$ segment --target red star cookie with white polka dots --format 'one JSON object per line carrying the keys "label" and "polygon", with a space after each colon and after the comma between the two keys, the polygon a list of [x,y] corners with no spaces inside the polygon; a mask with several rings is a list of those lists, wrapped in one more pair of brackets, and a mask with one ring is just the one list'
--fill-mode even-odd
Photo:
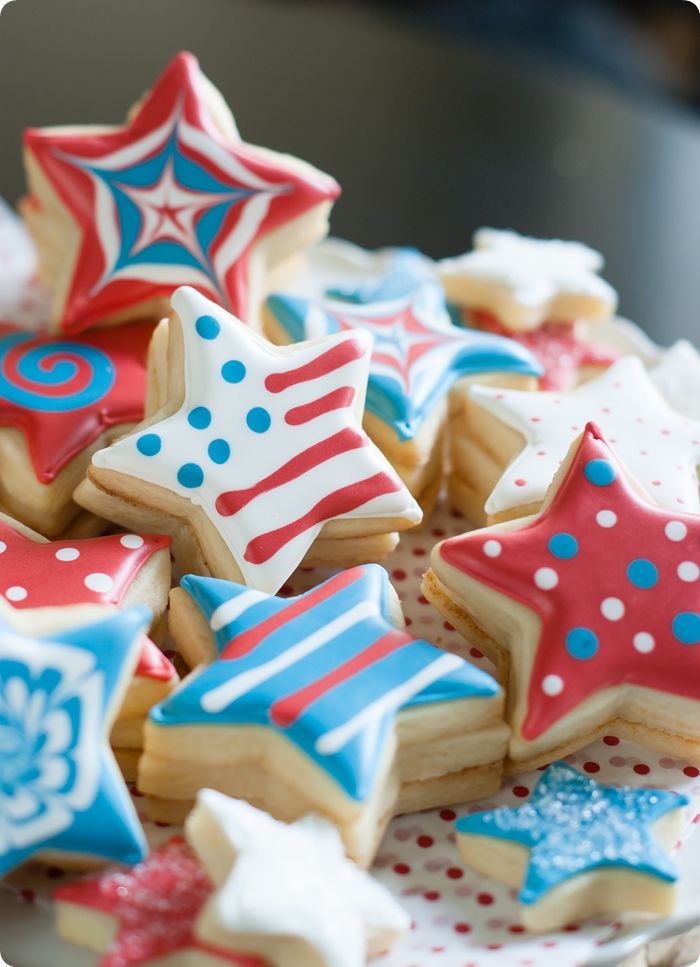
{"label": "red star cookie with white polka dots", "polygon": [[594,425],[589,423],[557,474],[539,514],[494,525],[443,541],[432,551],[431,568],[424,581],[424,593],[459,630],[498,662],[500,672],[509,687],[510,759],[517,772],[546,763],[584,746],[595,736],[613,730],[669,754],[700,760],[700,517],[664,510],[647,497]]}

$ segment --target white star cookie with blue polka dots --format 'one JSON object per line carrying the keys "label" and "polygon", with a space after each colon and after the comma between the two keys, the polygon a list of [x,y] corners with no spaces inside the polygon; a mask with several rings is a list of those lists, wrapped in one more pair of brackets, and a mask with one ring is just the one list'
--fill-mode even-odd
{"label": "white star cookie with blue polka dots", "polygon": [[421,511],[387,461],[360,428],[371,348],[371,338],[361,331],[276,348],[192,288],[180,288],[173,297],[174,315],[155,337],[151,371],[151,395],[160,396],[158,409],[131,434],[94,455],[88,477],[75,496],[81,503],[118,522],[139,521],[173,536],[175,554],[186,569],[228,578],[273,594],[278,590],[320,536],[316,559],[329,564],[347,564],[383,555],[395,545],[389,533],[419,523]]}

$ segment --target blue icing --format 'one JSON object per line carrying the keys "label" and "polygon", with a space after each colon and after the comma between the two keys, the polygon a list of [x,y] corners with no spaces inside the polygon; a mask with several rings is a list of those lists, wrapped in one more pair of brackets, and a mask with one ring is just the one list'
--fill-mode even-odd
{"label": "blue icing", "polygon": [[245,378],[246,372],[246,368],[242,361],[236,360],[230,360],[223,364],[221,372],[225,381],[233,384],[241,382]]}
{"label": "blue icing", "polygon": [[[247,199],[256,192],[251,189],[221,181],[198,162],[182,153],[179,145],[176,127],[161,149],[154,155],[133,165],[114,171],[100,168],[98,164],[75,161],[106,185],[113,198],[118,224],[119,249],[114,262],[107,271],[111,274],[134,265],[160,264],[186,266],[204,272],[210,279],[213,286],[218,287],[212,264],[213,250],[218,233],[229,210]],[[194,227],[194,233],[201,255],[174,239],[159,238],[139,248],[138,244],[144,221],[141,211],[129,193],[129,189],[148,189],[158,185],[169,164],[172,168],[172,174],[176,183],[184,189],[201,194],[201,212]]]}
{"label": "blue icing", "polygon": [[677,640],[684,644],[691,645],[700,643],[700,614],[695,612],[680,612],[674,618],[672,622],[672,631]]}
{"label": "blue icing", "polygon": [[271,418],[269,413],[264,407],[254,407],[246,414],[246,423],[250,430],[259,434],[264,433],[270,428],[271,422]]}
{"label": "blue icing", "polygon": [[584,474],[587,480],[594,485],[600,487],[608,486],[613,483],[616,478],[616,471],[613,465],[610,461],[603,459],[597,458],[589,461],[584,468]]}
{"label": "blue icing", "polygon": [[559,559],[568,560],[576,556],[578,552],[578,542],[574,536],[564,532],[553,535],[548,542],[548,549],[553,556]]}
{"label": "blue icing", "polygon": [[190,425],[196,429],[205,429],[210,425],[212,417],[209,408],[202,406],[197,406],[190,411],[187,418]]}
{"label": "blue icing", "polygon": [[[411,298],[399,303],[384,303],[348,309],[297,297],[273,295],[268,298],[266,307],[293,343],[328,333],[336,333],[348,327],[367,330],[374,336],[374,345],[366,396],[366,409],[391,427],[402,442],[414,438],[424,422],[460,377],[494,371],[540,376],[543,369],[527,349],[510,339],[472,329],[453,327],[445,313],[444,301],[437,307],[432,293],[424,287],[416,289]],[[385,322],[400,317],[402,312],[410,313],[408,325],[401,321]],[[416,313],[429,320],[429,324],[418,320]]]}
{"label": "blue icing", "polygon": [[211,441],[208,447],[208,455],[213,462],[220,465],[226,463],[230,456],[230,446],[226,440],[218,438]]}
{"label": "blue icing", "polygon": [[[286,736],[330,775],[350,797],[364,802],[371,794],[399,708],[498,694],[498,684],[486,673],[417,639],[399,640],[397,648],[380,651],[376,647],[382,638],[399,635],[390,619],[390,587],[385,570],[375,564],[342,573],[302,596],[285,600],[220,579],[186,575],[181,584],[211,623],[219,659],[185,682],[180,689],[151,711],[152,720],[161,725],[194,723],[266,725]],[[429,678],[402,696],[394,695],[385,708],[347,733],[344,739],[327,748],[323,743],[372,705],[423,672]],[[237,692],[229,691],[269,663],[295,654],[295,647],[300,649],[285,668],[273,670]],[[323,684],[323,680],[364,652],[368,662],[339,680]],[[318,690],[303,701],[294,717],[285,716],[289,698],[315,685]],[[304,653],[300,646],[319,636],[328,636],[316,647]]]}
{"label": "blue icing", "polygon": [[529,860],[519,898],[523,904],[536,903],[549,891],[560,884],[587,871],[604,868],[630,869],[673,883],[677,877],[675,866],[653,836],[651,828],[654,822],[672,810],[687,805],[687,798],[663,790],[604,786],[563,762],[557,762],[546,769],[527,802],[516,808],[503,807],[462,817],[456,823],[458,835],[486,836],[521,844],[529,849]]}
{"label": "blue icing", "polygon": [[186,463],[180,467],[177,473],[177,479],[181,486],[188,488],[196,488],[202,485],[204,478],[204,474],[202,469],[197,463]]}
{"label": "blue icing", "polygon": [[593,657],[598,652],[599,642],[597,635],[590,629],[583,627],[577,627],[570,630],[566,636],[566,648],[570,655],[576,659],[581,660],[587,660]]}
{"label": "blue icing", "polygon": [[136,443],[136,447],[140,453],[146,456],[154,456],[160,452],[162,444],[160,436],[155,433],[147,433],[137,438]]}
{"label": "blue icing", "polygon": [[[26,409],[41,412],[63,413],[94,405],[106,396],[113,387],[116,377],[114,365],[106,353],[92,346],[70,341],[53,341],[29,347],[36,339],[34,334],[14,332],[0,338],[0,398]],[[13,381],[7,363],[8,353],[23,345],[16,362],[17,373],[32,386],[22,386]],[[71,392],[70,385],[84,366],[89,369],[89,378],[80,390]]]}
{"label": "blue icing", "polygon": [[53,851],[90,855],[113,861],[135,863],[143,859],[147,851],[144,835],[113,756],[107,754],[106,719],[112,704],[118,701],[126,674],[131,674],[129,658],[152,619],[149,609],[140,607],[124,610],[100,621],[36,637],[27,637],[0,620],[0,824],[4,832],[0,853],[0,876],[40,852]]}
{"label": "blue icing", "polygon": [[325,295],[330,298],[337,299],[360,305],[383,301],[390,301],[409,295],[417,288],[426,283],[432,285],[442,294],[442,288],[430,267],[427,259],[415,248],[405,247],[397,249],[395,254],[388,262],[383,272],[378,278],[365,282],[336,286],[326,289]]}
{"label": "blue icing", "polygon": [[657,567],[650,561],[646,559],[640,558],[630,562],[627,568],[627,576],[629,581],[635,586],[641,589],[649,589],[653,587],[657,584],[659,576]]}
{"label": "blue icing", "polygon": [[219,335],[220,329],[220,324],[215,317],[208,315],[203,315],[198,317],[195,323],[195,327],[196,331],[201,338],[209,341],[214,339]]}

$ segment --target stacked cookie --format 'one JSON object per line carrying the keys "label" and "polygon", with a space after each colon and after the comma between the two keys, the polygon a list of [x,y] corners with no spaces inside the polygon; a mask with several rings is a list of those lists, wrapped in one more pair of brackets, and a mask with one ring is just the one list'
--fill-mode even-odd
{"label": "stacked cookie", "polygon": [[[476,800],[497,792],[504,772],[551,765],[525,810],[462,819],[456,831],[466,863],[520,885],[533,930],[606,909],[669,910],[675,873],[663,849],[684,802],[661,790],[608,790],[555,761],[611,727],[673,755],[700,758],[695,648],[700,641],[699,422],[694,418],[693,347],[624,355],[635,328],[610,323],[617,297],[598,274],[601,258],[583,246],[483,231],[472,254],[437,264],[409,248],[370,253],[337,241],[310,248],[325,232],[338,185],[308,164],[243,142],[226,105],[189,54],[180,54],[121,126],[42,129],[25,135],[28,194],[21,208],[37,249],[51,335],[0,328],[0,504],[18,519],[0,517],[0,761],[7,833],[0,841],[0,873],[38,855],[136,864],[131,872],[102,874],[59,892],[59,929],[117,963],[187,962],[358,967],[407,927],[406,918],[365,873],[394,814]],[[447,475],[450,499],[473,523],[490,525],[437,545],[423,587],[427,599],[497,666],[497,678],[409,632],[383,561],[434,506]],[[186,835],[151,854],[116,763],[143,795],[150,819],[186,824]],[[183,579],[170,594],[169,627],[183,681],[165,654],[165,611],[171,584],[170,548]],[[305,592],[289,598],[286,583],[299,566],[323,569]],[[603,866],[628,870],[611,902]],[[583,326],[607,328],[607,348],[593,347]],[[145,923],[140,903],[156,911]]]}

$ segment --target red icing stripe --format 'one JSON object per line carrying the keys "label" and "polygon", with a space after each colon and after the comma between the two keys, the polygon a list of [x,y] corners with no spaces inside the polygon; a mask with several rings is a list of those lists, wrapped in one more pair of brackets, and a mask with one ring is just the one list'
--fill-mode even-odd
{"label": "red icing stripe", "polygon": [[402,486],[397,479],[384,472],[380,472],[366,479],[339,489],[331,493],[321,500],[306,514],[289,524],[254,538],[247,546],[244,559],[253,564],[262,564],[269,560],[284,546],[300,534],[319,523],[325,522],[351,512],[376,497],[395,492]]}
{"label": "red icing stripe", "polygon": [[354,388],[347,386],[333,391],[322,397],[309,403],[292,408],[285,414],[285,422],[290,425],[297,426],[308,422],[328,412],[351,406],[355,396]]}
{"label": "red icing stripe", "polygon": [[326,352],[296,369],[268,375],[265,380],[265,388],[272,393],[279,393],[294,385],[326,375],[357,359],[361,358],[364,352],[364,347],[358,340],[346,339],[336,345]]}
{"label": "red icing stripe", "polygon": [[364,650],[316,681],[292,694],[275,702],[270,709],[270,717],[275,724],[282,728],[290,726],[301,716],[309,705],[337,685],[348,679],[392,652],[413,641],[408,635],[398,629],[387,633]]}
{"label": "red icing stripe", "polygon": [[220,658],[230,660],[242,657],[250,652],[264,639],[276,630],[340,591],[356,580],[361,573],[361,568],[353,568],[340,573],[300,599],[289,604],[282,610],[235,637],[221,653]]}
{"label": "red icing stripe", "polygon": [[232,516],[238,512],[257,496],[282,486],[297,478],[317,466],[342,453],[365,446],[368,439],[358,431],[347,428],[302,451],[285,464],[250,488],[222,493],[216,500],[215,507],[220,516]]}

